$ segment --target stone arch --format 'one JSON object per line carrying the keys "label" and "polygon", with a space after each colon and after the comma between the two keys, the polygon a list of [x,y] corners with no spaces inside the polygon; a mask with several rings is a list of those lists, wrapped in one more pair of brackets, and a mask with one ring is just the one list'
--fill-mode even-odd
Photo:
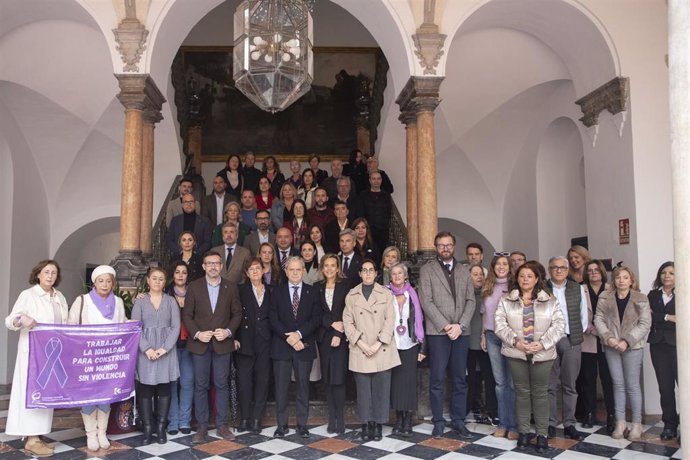
{"label": "stone arch", "polygon": [[539,254],[543,260],[554,255],[563,255],[569,246],[572,238],[586,236],[587,232],[583,145],[578,128],[570,118],[560,117],[551,122],[543,133],[537,150],[536,175]]}
{"label": "stone arch", "polygon": [[[549,2],[537,0],[527,0],[519,2],[508,0],[481,0],[469,8],[464,2],[448,2],[444,14],[444,19],[441,30],[449,36],[446,48],[450,48],[455,40],[467,31],[493,27],[515,29],[532,35],[552,48],[563,60],[570,72],[578,97],[583,96],[616,76],[620,75],[621,67],[617,49],[607,29],[598,17],[578,0],[556,0]],[[441,72],[445,74],[447,52],[439,64]]]}
{"label": "stone arch", "polygon": [[472,242],[481,244],[484,249],[484,260],[485,266],[490,260],[492,255],[496,250],[493,244],[479,231],[470,225],[456,219],[439,217],[438,222],[438,227],[439,231],[450,231],[456,238],[455,258],[459,260],[465,260],[465,248],[467,244]]}

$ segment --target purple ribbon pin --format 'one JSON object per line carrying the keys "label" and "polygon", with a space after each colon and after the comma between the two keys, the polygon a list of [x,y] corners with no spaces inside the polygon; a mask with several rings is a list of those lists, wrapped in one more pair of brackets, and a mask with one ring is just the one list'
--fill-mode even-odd
{"label": "purple ribbon pin", "polygon": [[43,368],[42,368],[36,381],[39,386],[44,390],[53,374],[61,388],[63,388],[68,378],[68,377],[60,358],[63,348],[60,339],[52,336],[46,345],[44,350],[47,358],[46,362]]}

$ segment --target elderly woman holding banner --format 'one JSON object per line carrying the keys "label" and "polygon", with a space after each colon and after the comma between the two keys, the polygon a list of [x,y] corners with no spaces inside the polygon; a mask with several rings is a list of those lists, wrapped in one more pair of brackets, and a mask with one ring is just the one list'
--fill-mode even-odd
{"label": "elderly woman holding banner", "polygon": [[[68,319],[68,324],[112,324],[125,322],[127,319],[125,315],[124,304],[122,299],[114,295],[113,290],[115,283],[116,271],[108,265],[100,265],[93,270],[91,277],[93,288],[89,293],[78,297],[71,306]],[[110,410],[110,404],[101,404],[101,405],[81,407],[81,412],[87,437],[87,448],[91,451],[97,451],[101,448],[108,449],[110,444],[106,436],[106,432]]]}
{"label": "elderly woman holding banner", "polygon": [[53,260],[42,260],[32,270],[28,282],[33,286],[23,291],[19,296],[10,314],[5,320],[6,327],[11,330],[20,332],[17,355],[16,360],[6,428],[6,434],[26,437],[24,448],[29,454],[40,457],[52,456],[54,448],[44,443],[38,436],[51,432],[53,413],[53,409],[25,409],[29,347],[29,332],[37,323],[64,324],[67,320],[68,311],[65,297],[56,289],[61,280],[59,264]]}

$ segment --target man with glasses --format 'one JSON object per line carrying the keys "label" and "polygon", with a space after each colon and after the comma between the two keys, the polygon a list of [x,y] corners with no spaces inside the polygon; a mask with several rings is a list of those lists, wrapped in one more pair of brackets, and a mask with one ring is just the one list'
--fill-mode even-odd
{"label": "man with glasses", "polygon": [[468,269],[456,261],[454,254],[456,239],[450,232],[439,232],[434,239],[438,259],[429,262],[421,268],[419,276],[419,295],[426,320],[426,335],[430,352],[430,397],[434,437],[442,437],[445,425],[443,414],[444,391],[446,372],[450,370],[451,390],[450,412],[451,426],[463,439],[471,439],[472,435],[465,426],[467,390],[466,373],[470,331],[469,327],[475,308],[475,296]]}
{"label": "man with glasses", "polygon": [[242,319],[242,310],[237,285],[221,278],[222,258],[218,252],[210,251],[204,254],[202,266],[205,272],[205,276],[189,283],[185,299],[185,307],[182,311],[182,318],[190,338],[187,342],[187,349],[192,355],[194,370],[194,402],[195,416],[199,426],[192,439],[192,444],[199,444],[207,441],[209,414],[208,404],[210,384],[210,373],[213,368],[213,380],[215,389],[216,423],[218,436],[230,441],[235,438],[228,425],[229,377],[232,354],[234,348],[233,339]]}
{"label": "man with glasses", "polygon": [[184,231],[190,231],[194,234],[196,242],[196,252],[202,254],[211,249],[213,225],[210,220],[206,217],[199,215],[196,210],[196,202],[192,194],[188,193],[181,197],[181,201],[183,213],[174,217],[171,222],[168,231],[167,238],[167,242],[173,258],[180,253],[179,238]]}
{"label": "man with glasses", "polygon": [[270,214],[269,210],[257,210],[254,220],[255,222],[256,230],[251,232],[244,240],[243,244],[249,251],[252,257],[257,256],[261,244],[265,243],[274,244],[275,242],[275,235],[271,229]]}
{"label": "man with glasses", "polygon": [[518,251],[514,251],[509,254],[510,265],[511,267],[511,272],[513,276],[516,274],[518,268],[526,262],[526,256],[524,252]]}
{"label": "man with glasses", "polygon": [[[166,208],[166,225],[169,229],[172,220],[174,217],[183,213],[181,201],[184,196],[193,192],[193,181],[187,178],[182,178],[179,183],[178,190],[179,197],[170,200]],[[195,209],[197,213],[200,213],[200,203],[195,200]]]}
{"label": "man with glasses", "polygon": [[548,434],[550,438],[556,436],[556,427],[559,422],[557,411],[557,401],[559,390],[562,389],[562,420],[564,427],[564,434],[566,438],[580,441],[584,439],[584,434],[578,431],[575,425],[576,421],[575,414],[577,399],[576,381],[580,370],[581,360],[581,345],[583,341],[583,332],[587,329],[588,317],[586,297],[586,292],[582,286],[568,278],[569,263],[566,257],[556,256],[549,260],[548,268],[550,278],[547,282],[547,288],[559,302],[565,321],[565,336],[557,344],[557,357],[554,361],[549,382],[549,388],[550,416]]}

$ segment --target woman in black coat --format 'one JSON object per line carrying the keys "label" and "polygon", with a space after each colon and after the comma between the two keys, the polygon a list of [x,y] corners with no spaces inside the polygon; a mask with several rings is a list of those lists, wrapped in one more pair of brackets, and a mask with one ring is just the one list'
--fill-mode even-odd
{"label": "woman in black coat", "polygon": [[244,179],[241,161],[238,155],[232,154],[227,158],[226,167],[219,171],[216,175],[222,177],[225,183],[225,191],[236,197],[238,202],[244,189]]}
{"label": "woman in black coat", "polygon": [[[261,424],[269,389],[271,361],[270,357],[271,331],[269,320],[269,311],[271,292],[271,286],[266,285],[263,281],[263,271],[261,259],[251,258],[245,266],[246,282],[238,285],[243,314],[242,322],[235,339],[235,359],[238,370],[238,375],[240,410],[240,424],[238,428],[238,432],[250,431],[254,433],[260,433],[262,429]],[[252,410],[252,400],[254,405]]]}
{"label": "woman in black coat", "polygon": [[674,290],[675,286],[674,263],[670,261],[660,265],[653,287],[648,296],[652,313],[652,324],[648,340],[650,344],[650,352],[658,383],[664,428],[661,434],[661,440],[669,440],[677,436],[678,432],[679,417],[676,407],[675,387],[678,380],[678,373],[676,343],[676,323]]}
{"label": "woman in black coat", "polygon": [[328,433],[344,433],[345,382],[348,369],[348,361],[349,351],[345,337],[342,316],[345,305],[345,298],[349,291],[349,284],[341,279],[339,258],[333,253],[323,256],[320,266],[324,280],[318,284],[320,291],[320,298],[322,306],[322,326],[320,334],[319,346],[322,380],[326,387],[327,400],[329,411]]}

